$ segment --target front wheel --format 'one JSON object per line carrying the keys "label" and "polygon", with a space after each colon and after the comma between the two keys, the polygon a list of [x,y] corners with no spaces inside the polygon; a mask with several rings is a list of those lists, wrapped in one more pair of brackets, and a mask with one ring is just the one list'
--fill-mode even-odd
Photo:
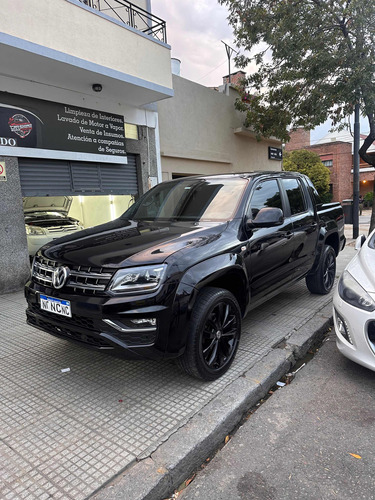
{"label": "front wheel", "polygon": [[189,329],[186,348],[184,354],[176,360],[180,367],[193,376],[207,381],[217,379],[228,370],[234,359],[237,350],[241,332],[241,312],[236,298],[228,291],[223,289],[210,287],[202,290],[197,298],[188,327]]}
{"label": "front wheel", "polygon": [[308,288],[311,293],[324,295],[329,293],[333,287],[336,273],[336,254],[333,248],[329,245],[325,245],[323,249],[319,264],[314,274],[308,275],[306,277],[306,283]]}

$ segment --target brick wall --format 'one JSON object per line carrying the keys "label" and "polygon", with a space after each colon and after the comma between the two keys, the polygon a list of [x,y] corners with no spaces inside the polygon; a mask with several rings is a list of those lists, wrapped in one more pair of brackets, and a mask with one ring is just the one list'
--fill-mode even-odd
{"label": "brick wall", "polygon": [[[242,71],[238,71],[234,73],[230,73],[231,81],[230,83],[234,85],[240,86],[242,82],[241,81],[246,77],[246,73]],[[223,77],[223,84],[225,84],[229,83],[229,75],[227,75]]]}
{"label": "brick wall", "polygon": [[299,128],[290,133],[290,140],[285,146],[285,151],[291,151],[301,149],[307,149],[310,145],[310,131],[308,131],[303,128]]}
{"label": "brick wall", "polygon": [[330,171],[330,183],[332,184],[333,192],[333,197],[332,201],[337,201],[341,202],[345,199],[351,199],[353,192],[351,168],[352,170],[352,147],[350,143],[342,142],[334,142],[332,143],[322,144],[311,146],[308,149],[317,153],[321,157],[322,161],[327,160],[332,160],[333,164],[332,167],[328,167]]}

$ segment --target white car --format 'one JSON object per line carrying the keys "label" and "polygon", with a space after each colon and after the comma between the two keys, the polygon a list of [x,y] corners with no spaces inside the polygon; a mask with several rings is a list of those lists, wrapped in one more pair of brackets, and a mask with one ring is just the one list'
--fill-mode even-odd
{"label": "white car", "polygon": [[346,357],[370,369],[375,371],[375,229],[367,239],[362,234],[356,241],[357,253],[347,266],[340,278],[334,294],[333,305],[334,324],[338,349]]}
{"label": "white car", "polygon": [[72,197],[66,196],[52,196],[50,197],[28,197],[23,199],[23,205],[28,248],[30,256],[34,256],[39,248],[50,241],[74,232],[84,229],[81,223],[77,219],[67,216],[72,202]]}

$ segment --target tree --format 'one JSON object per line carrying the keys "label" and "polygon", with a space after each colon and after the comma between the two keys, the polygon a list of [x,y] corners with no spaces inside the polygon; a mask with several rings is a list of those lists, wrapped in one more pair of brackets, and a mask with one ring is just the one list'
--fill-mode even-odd
{"label": "tree", "polygon": [[[289,141],[289,131],[299,126],[311,129],[330,119],[333,127],[339,130],[345,127],[345,122],[353,113],[355,105],[359,103],[362,114],[368,118],[370,132],[360,150],[360,156],[366,162],[375,167],[375,157],[366,152],[375,140],[375,6],[372,0],[217,0],[229,8],[229,22],[233,26],[237,45],[251,55],[239,55],[236,60],[240,68],[252,63],[257,68],[246,80],[246,92],[237,103],[237,107],[246,113],[245,125],[252,127],[258,138],[275,136],[284,141]],[[374,203],[370,229],[375,228],[375,214]]]}
{"label": "tree", "polygon": [[325,201],[329,194],[330,170],[321,162],[319,155],[311,151],[302,149],[289,152],[284,152],[283,166],[284,170],[291,171],[296,171],[306,175],[311,179],[321,197]]}

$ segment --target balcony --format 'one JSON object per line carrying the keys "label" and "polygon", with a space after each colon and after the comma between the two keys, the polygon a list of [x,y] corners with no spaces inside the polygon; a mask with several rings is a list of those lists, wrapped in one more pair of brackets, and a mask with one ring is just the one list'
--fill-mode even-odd
{"label": "balcony", "polygon": [[137,6],[126,0],[114,0],[110,1],[106,0],[78,0],[82,3],[88,6],[115,18],[128,25],[164,43],[167,43],[166,22],[138,6]]}
{"label": "balcony", "polygon": [[[166,37],[165,22],[140,7],[123,0],[17,0],[4,4],[0,21],[0,76],[8,80],[2,90],[15,91],[13,84],[16,80],[31,82],[45,86],[94,96],[92,85],[99,82],[104,90],[95,97],[139,106],[158,101],[173,95],[170,55],[170,47],[165,43]],[[146,0],[139,0],[137,4],[146,5]]]}

